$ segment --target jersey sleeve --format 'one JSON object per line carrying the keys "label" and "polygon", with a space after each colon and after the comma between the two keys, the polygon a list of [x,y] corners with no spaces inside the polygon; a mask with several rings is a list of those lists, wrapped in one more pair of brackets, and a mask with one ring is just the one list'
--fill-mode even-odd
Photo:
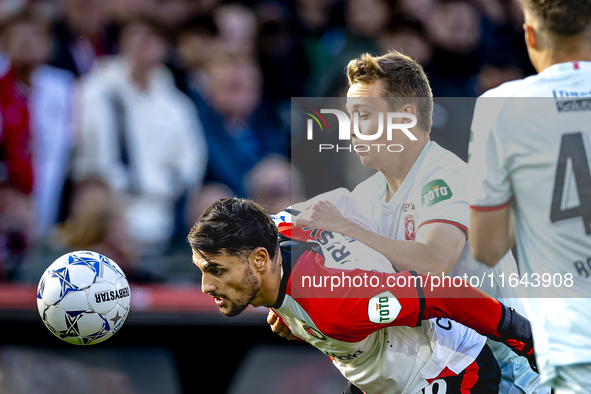
{"label": "jersey sleeve", "polygon": [[497,330],[503,315],[504,307],[499,301],[472,287],[468,283],[457,287],[445,282],[436,286],[432,286],[433,277],[426,276],[407,271],[396,273],[386,273],[356,270],[344,270],[324,267],[322,254],[310,251],[303,254],[293,268],[287,287],[287,291],[293,299],[301,305],[311,318],[319,330],[329,337],[348,342],[358,342],[380,329],[391,326],[419,326],[421,321],[439,317],[452,319],[473,329],[482,334],[495,338],[500,336]]}
{"label": "jersey sleeve", "polygon": [[416,221],[415,225],[417,231],[426,224],[439,222],[451,224],[456,226],[467,233],[469,226],[469,213],[467,197],[466,175],[465,168],[455,168],[449,165],[448,167],[436,170],[427,177],[421,181],[420,190],[420,197],[421,201],[416,205]]}
{"label": "jersey sleeve", "polygon": [[501,98],[495,97],[482,97],[477,100],[472,123],[469,157],[470,180],[468,194],[468,199],[472,209],[486,211],[497,210],[508,206],[513,195],[509,173],[505,167],[503,150],[498,135],[495,130],[497,124],[496,119],[503,102]]}

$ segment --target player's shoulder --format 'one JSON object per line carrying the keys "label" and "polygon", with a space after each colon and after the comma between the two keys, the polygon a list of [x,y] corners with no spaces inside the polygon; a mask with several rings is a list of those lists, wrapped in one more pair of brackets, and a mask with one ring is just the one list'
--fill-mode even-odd
{"label": "player's shoulder", "polygon": [[465,173],[468,168],[468,164],[452,152],[442,147],[435,142],[431,141],[429,150],[421,166],[418,176],[429,176],[427,175],[436,173],[441,174],[454,174],[457,176],[465,176]]}
{"label": "player's shoulder", "polygon": [[542,73],[529,76],[525,78],[506,82],[483,93],[479,98],[488,98],[497,97],[501,98],[520,97],[539,97],[550,96],[552,93],[550,86],[551,86],[551,79],[547,73],[542,72]]}
{"label": "player's shoulder", "polygon": [[481,95],[480,98],[495,97],[512,97],[518,94],[530,83],[534,83],[536,81],[532,77],[506,82],[494,88],[488,90]]}
{"label": "player's shoulder", "polygon": [[[489,90],[480,96],[481,98],[494,97],[554,97],[561,93],[569,96],[569,89],[573,89],[572,95],[578,97],[580,94],[579,90],[584,89],[584,95],[589,96],[587,79],[591,69],[591,62],[583,61],[570,62],[558,63],[554,64],[537,74],[529,76],[525,78],[507,82],[495,88]],[[566,88],[566,92],[562,91]]]}
{"label": "player's shoulder", "polygon": [[465,162],[452,152],[443,148],[435,142],[431,142],[428,154],[426,155],[416,176],[414,184],[414,188],[421,191],[421,195],[424,194],[424,188],[441,187],[451,187],[455,189],[466,183],[468,172],[468,166]]}

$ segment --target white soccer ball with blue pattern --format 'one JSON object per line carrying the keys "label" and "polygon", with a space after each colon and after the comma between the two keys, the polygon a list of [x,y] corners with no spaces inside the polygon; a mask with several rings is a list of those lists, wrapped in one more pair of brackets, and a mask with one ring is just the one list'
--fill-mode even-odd
{"label": "white soccer ball with blue pattern", "polygon": [[114,261],[98,253],[90,251],[76,251],[64,255],[54,261],[47,269],[40,280],[37,291],[37,304],[39,313],[45,325],[55,336],[69,343],[80,345],[89,345],[99,343],[109,338],[122,326],[128,315],[130,304],[130,288],[124,273]]}

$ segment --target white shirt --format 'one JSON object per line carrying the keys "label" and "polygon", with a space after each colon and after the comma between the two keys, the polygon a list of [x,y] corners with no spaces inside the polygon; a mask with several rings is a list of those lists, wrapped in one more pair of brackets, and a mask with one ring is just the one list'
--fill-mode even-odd
{"label": "white shirt", "polygon": [[[82,79],[80,92],[81,116],[80,149],[77,156],[76,167],[78,178],[90,175],[102,175],[112,189],[119,193],[124,200],[126,216],[130,232],[146,245],[166,241],[171,234],[174,222],[174,203],[184,188],[198,188],[203,178],[207,162],[207,148],[201,125],[198,119],[196,110],[188,98],[175,88],[171,74],[162,66],[153,71],[148,88],[141,92],[131,78],[129,65],[121,58],[107,59],[98,64],[95,70]],[[128,170],[122,163],[113,103],[114,96],[119,97],[125,113],[127,142],[131,164]],[[130,186],[135,186],[139,193],[134,194],[128,193]]]}
{"label": "white shirt", "polygon": [[[591,62],[569,62],[551,66],[537,75],[502,85],[486,93],[477,101],[472,128],[473,138],[470,163],[476,181],[471,191],[470,201],[474,209],[492,210],[511,205],[514,214],[519,265],[522,275],[528,273],[530,281],[545,274],[556,281],[557,286],[527,286],[527,292],[538,363],[544,381],[554,378],[553,366],[591,362],[591,276],[591,177],[589,173],[591,158]],[[572,286],[567,288],[565,280],[572,277]]]}

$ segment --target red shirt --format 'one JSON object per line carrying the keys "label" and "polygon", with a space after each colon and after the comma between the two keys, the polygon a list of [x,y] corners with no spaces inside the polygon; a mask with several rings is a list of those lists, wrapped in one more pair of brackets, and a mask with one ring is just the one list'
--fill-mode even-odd
{"label": "red shirt", "polygon": [[28,104],[29,88],[17,79],[15,71],[11,71],[0,79],[0,113],[1,117],[0,150],[0,163],[6,167],[7,172],[6,176],[9,184],[27,194],[31,193],[33,185],[32,137]]}

